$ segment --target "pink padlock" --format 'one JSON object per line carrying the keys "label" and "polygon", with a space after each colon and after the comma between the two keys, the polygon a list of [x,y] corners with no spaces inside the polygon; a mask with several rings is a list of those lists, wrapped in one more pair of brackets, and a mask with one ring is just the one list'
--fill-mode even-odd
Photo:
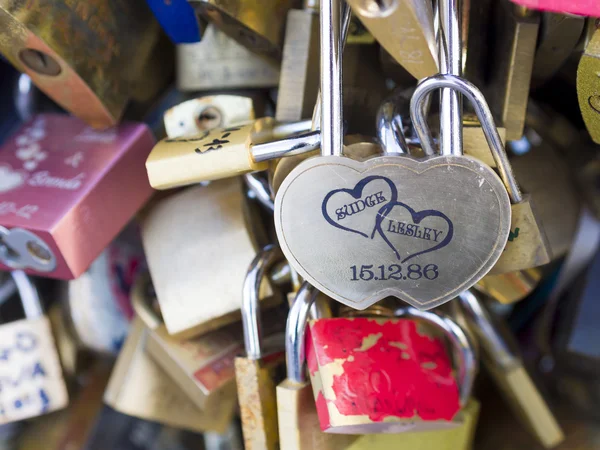
{"label": "pink padlock", "polygon": [[564,14],[565,13],[587,16],[596,17],[600,16],[600,2],[597,0],[510,0],[515,3],[532,9],[555,12]]}
{"label": "pink padlock", "polygon": [[152,194],[145,168],[145,160],[156,142],[147,125],[136,123],[124,123],[114,128],[102,131],[94,130],[78,119],[61,114],[43,114],[35,117],[19,129],[0,149],[0,270],[22,269],[28,273],[52,278],[73,279],[82,274]]}

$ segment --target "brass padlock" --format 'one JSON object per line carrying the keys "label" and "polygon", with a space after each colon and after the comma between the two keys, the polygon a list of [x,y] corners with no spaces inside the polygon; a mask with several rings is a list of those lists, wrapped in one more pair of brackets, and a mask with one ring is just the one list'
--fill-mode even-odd
{"label": "brass padlock", "polygon": [[280,58],[286,14],[293,4],[293,0],[264,0],[260,1],[254,0],[249,1],[243,0],[189,0],[192,5],[198,13],[241,44],[254,52],[276,59]]}
{"label": "brass padlock", "polygon": [[504,304],[514,303],[522,300],[532,293],[542,279],[542,270],[539,268],[531,268],[523,270],[496,275],[487,275],[480,280],[474,287],[476,290],[485,294],[497,301]]}
{"label": "brass padlock", "polygon": [[[322,431],[330,433],[358,434],[389,433],[454,428],[464,421],[459,411],[469,400],[476,369],[476,359],[473,344],[461,328],[448,317],[404,306],[393,314],[401,319],[375,319],[368,317],[323,319],[310,322],[310,336],[306,355]],[[455,358],[457,381],[453,375],[452,365],[442,340],[427,333],[427,328],[442,332],[452,345]],[[418,328],[417,320],[429,327]],[[393,377],[396,370],[403,377]]]}
{"label": "brass padlock", "polygon": [[274,450],[279,448],[279,439],[277,419],[276,387],[283,378],[282,369],[283,357],[282,348],[269,353],[265,346],[263,337],[264,333],[260,316],[259,294],[261,282],[275,262],[282,257],[279,249],[273,245],[269,245],[262,250],[251,263],[244,281],[242,297],[242,318],[246,356],[235,358],[235,372],[245,446],[246,450],[257,450],[261,449]]}
{"label": "brass padlock", "polygon": [[516,352],[510,348],[498,325],[494,324],[491,316],[476,293],[469,290],[460,294],[458,302],[453,302],[454,310],[466,327],[470,329],[481,343],[482,353],[482,360],[504,396],[517,416],[545,448],[552,448],[559,444],[565,437],[555,417],[526,370],[522,361]]}
{"label": "brass padlock", "polygon": [[297,293],[289,313],[286,325],[286,356],[287,378],[276,388],[278,421],[281,450],[337,450],[344,449],[355,440],[356,436],[325,433],[321,431],[311,386],[304,368],[306,356],[305,333],[310,310],[318,294],[317,290],[305,281]]}
{"label": "brass padlock", "polygon": [[160,317],[152,308],[152,296],[148,295],[153,289],[149,274],[145,273],[138,277],[132,289],[131,300],[138,317],[142,319],[147,329],[145,348],[147,353],[173,380],[186,394],[191,401],[201,410],[210,411],[222,403],[227,403],[235,397],[234,374],[234,358],[240,349],[242,340],[238,324],[234,324],[185,341],[170,336]]}
{"label": "brass padlock", "polygon": [[[159,200],[151,206],[141,222],[142,240],[149,268],[168,333],[180,337],[188,337],[201,334],[241,320],[239,288],[243,283],[249,262],[257,254],[246,228],[242,207],[243,198],[240,180],[236,177],[211,183],[207,186],[194,186],[177,192]],[[272,296],[270,286],[266,282],[261,293],[265,308],[281,300]]]}
{"label": "brass padlock", "polygon": [[176,83],[179,90],[188,91],[243,88],[268,88],[277,86],[280,74],[279,65],[274,60],[252,52],[221,31],[213,24],[208,24],[203,34],[201,42],[190,44],[180,44],[176,46]]}
{"label": "brass padlock", "polygon": [[124,2],[92,0],[84,2],[69,0],[50,1],[46,0],[1,0],[0,5],[0,52],[19,70],[26,73],[41,90],[63,107],[95,128],[104,128],[117,124],[130,98],[147,101],[155,96],[167,83],[172,72],[169,43],[146,3],[142,0]]}
{"label": "brass padlock", "polygon": [[[44,314],[37,289],[29,277],[22,271],[11,271],[10,275],[17,289],[26,319],[1,324],[0,330],[0,424],[32,418],[64,408],[68,403],[68,395],[52,333],[49,319]],[[4,295],[5,300],[10,296]]]}
{"label": "brass padlock", "polygon": [[152,359],[146,352],[145,345],[147,330],[142,319],[135,317],[131,325],[130,331],[112,372],[104,397],[105,403],[121,413],[197,432],[215,431],[223,433],[232,419],[236,408],[235,398],[226,399],[212,410],[204,411],[198,409],[188,396]]}
{"label": "brass padlock", "polygon": [[597,83],[598,78],[597,74],[600,69],[600,30],[597,26],[586,46],[578,66],[577,73],[577,91],[580,109],[587,129],[592,139],[596,143],[600,143],[600,90]]}

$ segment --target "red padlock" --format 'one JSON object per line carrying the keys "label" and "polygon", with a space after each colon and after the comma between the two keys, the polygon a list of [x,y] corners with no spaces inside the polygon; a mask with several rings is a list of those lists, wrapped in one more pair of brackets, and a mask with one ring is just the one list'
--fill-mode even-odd
{"label": "red padlock", "polygon": [[115,128],[99,131],[91,128],[78,119],[66,115],[46,114],[39,115],[21,127],[0,149],[0,270],[22,269],[27,273],[62,279],[74,279],[84,272],[152,194],[145,169],[144,163],[155,141],[147,125],[136,123],[124,123]]}
{"label": "red padlock", "polygon": [[513,2],[526,7],[545,11],[549,11],[564,14],[566,13],[585,16],[596,17],[600,16],[600,3],[596,0],[512,0]]}
{"label": "red padlock", "polygon": [[[460,423],[460,410],[469,398],[476,369],[476,360],[472,343],[459,326],[447,317],[406,307],[395,312],[399,319],[351,318],[339,318],[311,321],[307,344],[307,362],[322,431],[330,433],[357,434],[380,433],[396,433],[411,430],[419,431],[454,427]],[[457,373],[455,378],[451,361],[442,339],[431,334],[432,329],[443,332],[453,346]]]}

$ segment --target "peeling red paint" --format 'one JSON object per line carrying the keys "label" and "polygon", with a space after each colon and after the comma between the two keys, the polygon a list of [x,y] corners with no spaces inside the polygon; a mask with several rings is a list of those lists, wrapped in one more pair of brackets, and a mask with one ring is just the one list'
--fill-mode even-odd
{"label": "peeling red paint", "polygon": [[[458,386],[452,374],[451,362],[442,340],[424,335],[417,329],[417,323],[408,319],[389,320],[381,323],[371,319],[359,318],[351,319],[338,318],[314,321],[310,326],[312,350],[306,352],[318,363],[319,371],[327,370],[325,366],[339,359],[343,360],[343,374],[333,376],[333,390],[336,396],[335,400],[324,400],[327,404],[334,405],[341,414],[347,416],[366,415],[374,422],[381,422],[387,417],[412,418],[418,415],[421,420],[451,420],[460,409]],[[372,346],[363,351],[363,340],[370,336]],[[312,372],[315,364],[311,360]]]}

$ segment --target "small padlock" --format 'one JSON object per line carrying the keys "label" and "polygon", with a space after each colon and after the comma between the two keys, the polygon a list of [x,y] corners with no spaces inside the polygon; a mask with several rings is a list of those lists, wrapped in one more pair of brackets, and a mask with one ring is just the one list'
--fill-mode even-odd
{"label": "small padlock", "polygon": [[119,355],[104,395],[104,402],[121,413],[160,423],[201,433],[208,431],[225,432],[234,414],[236,406],[235,397],[225,398],[211,410],[205,411],[198,409],[188,396],[153,360],[146,352],[145,345],[148,331],[142,319],[136,316],[131,325],[128,337]]}
{"label": "small padlock", "polygon": [[487,275],[474,285],[474,289],[484,294],[501,303],[506,304],[514,303],[522,300],[529,296],[539,284],[542,278],[542,272],[540,268],[532,268],[496,275]]}
{"label": "small padlock", "polygon": [[235,397],[234,368],[234,357],[239,353],[242,343],[242,336],[237,323],[210,332],[188,340],[177,339],[169,335],[161,318],[152,308],[153,297],[147,294],[153,290],[150,274],[144,273],[138,277],[132,290],[131,300],[138,317],[142,319],[147,330],[145,341],[145,351],[172,379],[187,395],[190,400],[202,411],[211,411],[221,403],[228,403],[230,399]]}
{"label": "small padlock", "polygon": [[[81,275],[148,199],[152,193],[143,164],[155,141],[147,126],[139,123],[124,123],[110,130],[96,131],[75,118],[56,114],[42,114],[25,124],[0,150],[0,269],[22,269],[30,273],[52,278],[73,279]],[[117,202],[115,196],[119,192],[127,192]]]}
{"label": "small padlock", "polygon": [[[462,422],[459,412],[469,399],[476,370],[475,352],[472,344],[461,328],[448,317],[406,307],[396,310],[395,315],[402,319],[340,318],[311,321],[307,361],[322,431],[330,433],[356,434],[389,433],[453,428]],[[454,380],[452,366],[442,340],[433,337],[417,327],[417,319],[443,333],[452,345],[458,380]],[[403,376],[393,376],[399,372]]]}
{"label": "small padlock", "polygon": [[473,441],[475,436],[480,408],[479,402],[471,397],[468,403],[461,411],[463,422],[455,428],[444,430],[436,430],[404,433],[395,435],[391,434],[369,434],[360,437],[352,444],[345,450],[388,450],[392,448],[396,450],[471,450],[473,447]]}
{"label": "small padlock", "polygon": [[244,283],[242,298],[242,318],[246,356],[235,358],[235,370],[237,389],[245,446],[246,450],[256,450],[261,449],[274,450],[279,448],[279,439],[277,417],[276,387],[283,379],[283,339],[279,349],[265,349],[264,332],[260,315],[259,293],[262,280],[281,256],[279,249],[272,244],[260,251],[249,267]]}
{"label": "small padlock", "polygon": [[438,75],[422,81],[417,88],[411,102],[411,112],[413,116],[413,124],[419,135],[425,153],[430,154],[433,150],[433,141],[428,129],[424,113],[419,105],[423,94],[434,89],[435,85],[451,86],[459,91],[469,99],[476,112],[483,129],[487,142],[511,201],[511,217],[510,232],[504,235],[505,246],[500,257],[489,271],[490,274],[499,274],[539,266],[547,263],[552,260],[551,248],[546,237],[543,226],[536,213],[533,201],[529,195],[522,195],[505,152],[498,132],[494,124],[493,118],[484,97],[478,89],[466,80],[448,75]]}
{"label": "small padlock", "polygon": [[227,127],[248,122],[255,119],[255,115],[252,98],[243,96],[231,95],[215,95],[188,100],[169,109],[164,114],[164,121],[167,138],[192,137],[210,129]]}
{"label": "small padlock", "polygon": [[305,373],[305,333],[310,310],[318,294],[317,290],[305,281],[291,306],[286,325],[286,356],[287,378],[276,387],[278,421],[281,450],[337,450],[344,449],[355,440],[356,436],[325,433],[321,431],[317,412],[310,383]]}
{"label": "small padlock", "polygon": [[[242,208],[243,196],[239,178],[214,181],[207,186],[195,186],[179,191],[156,202],[148,211],[141,223],[142,238],[149,269],[161,308],[164,321],[169,334],[179,337],[187,337],[204,333],[239,320],[241,316],[239,286],[242,286],[250,261],[255,257],[257,251],[247,230]],[[270,285],[266,282],[260,295],[265,309],[281,300],[273,296]]]}
{"label": "small padlock", "polygon": [[[299,131],[296,124],[278,126],[274,119],[267,117],[250,123],[205,131],[198,136],[181,138],[165,139],[159,142],[153,149],[146,162],[146,167],[151,186],[157,189],[164,189],[235,176],[254,171],[262,171],[268,168],[268,159],[273,159],[272,152],[280,150],[284,153],[291,150],[301,153],[312,151],[318,146],[318,140],[314,138],[314,133],[310,135],[312,145],[307,145],[303,136],[274,141],[278,138]],[[268,154],[265,159],[260,159],[255,155],[264,149]],[[306,121],[298,123],[300,130],[307,128]]]}
{"label": "small padlock", "polygon": [[438,68],[432,5],[428,2],[420,2],[413,0],[388,0],[384,1],[370,0],[351,0],[347,3],[352,7],[354,12],[379,43],[409,72],[416,78],[420,79],[438,73]]}
{"label": "small padlock", "polygon": [[153,12],[156,18],[173,43],[178,44],[199,42],[201,38],[201,30],[199,20],[194,10],[187,0],[146,0],[149,6]]}
{"label": "small padlock", "polygon": [[116,125],[130,99],[148,100],[155,96],[168,82],[172,74],[171,51],[163,45],[166,38],[145,2],[138,0],[128,2],[95,0],[80,2],[69,0],[51,1],[45,0],[19,1],[3,0],[0,4],[0,51],[18,70],[26,73],[40,89],[64,108],[95,128],[104,128]]}
{"label": "small padlock", "polygon": [[490,315],[476,293],[469,290],[459,294],[459,301],[454,303],[454,309],[465,325],[474,333],[481,344],[483,356],[482,360],[503,394],[518,417],[523,420],[525,425],[544,447],[549,448],[554,447],[564,440],[564,435],[555,417],[526,370],[523,363],[517,354],[509,347],[498,326],[494,324]]}
{"label": "small padlock", "polygon": [[495,33],[489,52],[495,56],[490,65],[489,71],[490,77],[486,88],[491,108],[499,119],[500,125],[506,129],[506,140],[516,140],[522,137],[524,127],[537,39],[540,19],[538,13],[513,4],[508,0],[496,2],[493,16]]}
{"label": "small padlock", "polygon": [[577,70],[577,92],[580,109],[587,129],[592,139],[596,143],[600,143],[600,91],[597,84],[600,67],[600,28],[596,28],[588,42],[582,55]]}
{"label": "small padlock", "polygon": [[546,11],[552,11],[563,14],[567,13],[577,15],[583,16],[600,17],[600,5],[593,1],[587,0],[511,0],[513,2],[526,7]]}
{"label": "small padlock", "polygon": [[0,424],[32,418],[64,408],[68,403],[68,395],[48,316],[44,315],[41,302],[36,287],[28,276],[21,270],[9,272],[17,288],[26,318],[4,324],[0,326],[0,402]]}
{"label": "small padlock", "polygon": [[240,44],[254,52],[276,59],[281,58],[281,50],[284,31],[285,19],[288,11],[293,5],[293,0],[264,0],[258,3],[244,0],[188,0],[199,14],[212,23]]}
{"label": "small padlock", "polygon": [[178,89],[182,91],[189,91],[244,88],[268,88],[277,86],[280,74],[278,64],[269,58],[253,53],[217,28],[214,24],[208,24],[203,34],[201,42],[190,44],[179,44],[176,48],[176,76]]}

